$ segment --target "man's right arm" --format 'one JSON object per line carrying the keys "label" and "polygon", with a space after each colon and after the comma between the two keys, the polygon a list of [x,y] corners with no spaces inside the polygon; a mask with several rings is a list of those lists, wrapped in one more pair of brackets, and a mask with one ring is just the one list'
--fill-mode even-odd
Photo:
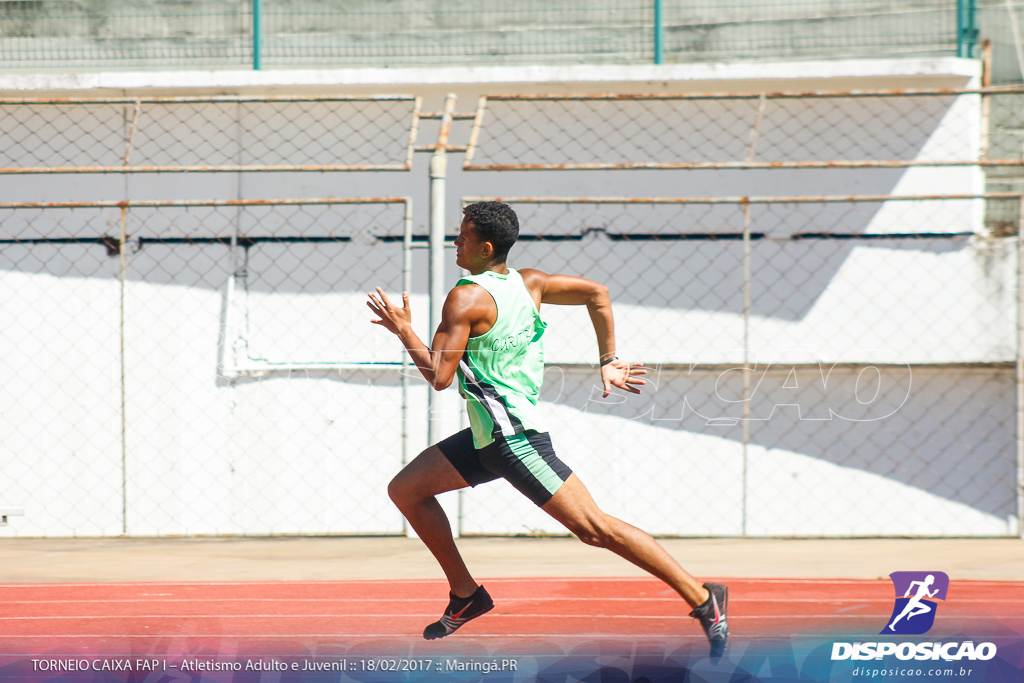
{"label": "man's right arm", "polygon": [[439,391],[449,387],[455,376],[459,361],[464,353],[470,333],[472,321],[480,306],[475,288],[456,287],[448,294],[442,310],[442,318],[429,348],[412,329],[410,304],[407,293],[403,293],[403,308],[396,307],[378,287],[379,300],[371,293],[368,305],[380,319],[371,321],[384,327],[398,336],[409,353],[412,361],[430,385]]}

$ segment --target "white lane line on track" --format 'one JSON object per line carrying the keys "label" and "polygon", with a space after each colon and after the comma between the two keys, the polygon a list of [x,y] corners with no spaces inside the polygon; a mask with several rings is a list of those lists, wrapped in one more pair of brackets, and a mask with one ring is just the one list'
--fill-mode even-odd
{"label": "white lane line on track", "polygon": [[[0,583],[0,589],[39,589],[80,587],[142,587],[149,586],[172,587],[197,586],[211,587],[230,586],[336,586],[378,584],[398,584],[409,585],[420,584],[435,585],[444,583],[444,579],[392,579],[387,580],[305,581],[230,581],[178,582],[169,581],[157,582],[73,582],[51,583]],[[527,577],[513,578],[484,578],[485,583],[532,583],[545,582],[568,583],[661,583],[657,579],[640,577]],[[888,584],[890,579],[786,579],[722,578],[722,582],[799,585],[859,585]],[[995,586],[1000,587],[1013,586],[1024,587],[1024,581],[1015,580],[997,581],[963,579],[955,583],[975,586]]]}
{"label": "white lane line on track", "polygon": [[[333,585],[396,584],[437,584],[446,582],[442,577],[434,579],[381,579],[333,580],[269,581],[265,580],[245,581],[204,581],[80,582],[0,583],[0,588],[19,588],[75,586],[81,587],[90,586],[215,586],[238,585],[244,586],[259,585]],[[650,577],[530,577],[514,577],[482,578],[481,581],[491,583],[581,582],[592,583],[629,583],[633,582],[660,583],[658,579]],[[830,585],[837,584],[868,584],[882,582],[889,583],[889,578],[867,579],[823,579],[737,578],[719,577],[723,581],[769,583],[792,583]],[[991,583],[997,585],[1016,583],[1024,585],[1024,581],[969,581],[973,584]]]}
{"label": "white lane line on track", "polygon": [[[341,613],[337,614],[299,614],[291,615],[269,614],[247,615],[182,615],[178,614],[158,615],[66,616],[44,616],[0,617],[0,621],[90,620],[111,619],[123,620],[130,619],[275,619],[344,618],[360,618],[364,619],[383,618],[387,619],[404,618],[431,619],[436,618],[436,613],[422,614],[405,613],[401,614],[390,614]],[[688,619],[688,615],[631,615],[609,614],[520,614],[499,613],[491,615],[504,618],[555,619],[631,619],[635,620],[672,619]],[[757,620],[847,619],[851,620],[882,619],[889,617],[891,613],[791,615],[737,615],[731,618],[744,621]],[[989,622],[1024,621],[1024,616],[955,615],[954,618],[966,621],[978,620]],[[10,637],[1,633],[0,637]]]}
{"label": "white lane line on track", "polygon": [[[40,583],[0,584],[0,589],[53,589],[111,587],[121,588],[155,586],[167,588],[196,586],[213,588],[231,586],[268,587],[316,586],[320,587],[341,586],[353,586],[365,584],[383,584],[392,585],[398,583],[409,585],[418,583],[431,586],[443,584],[444,580],[392,580],[384,581],[367,580],[342,582],[334,581],[310,582],[281,581],[269,582],[172,582],[150,583],[127,582],[91,583]],[[656,582],[656,579],[550,579],[526,577],[519,579],[483,579],[486,584],[551,582],[564,583],[607,583]],[[827,586],[832,585],[868,585],[889,584],[888,580],[851,580],[847,581],[825,580],[783,580],[775,581],[757,580],[758,584],[775,583],[783,585]],[[957,580],[958,585],[966,584],[972,587],[977,587],[1024,588],[1024,581],[983,581]],[[745,583],[752,580],[744,579],[735,583]],[[722,579],[728,584],[730,579]]]}
{"label": "white lane line on track", "polygon": [[[373,638],[394,639],[406,642],[414,635],[420,639],[420,634],[396,634],[392,633],[362,634],[357,635],[332,633],[323,634],[319,633],[287,635],[218,634],[214,636],[194,636],[151,634],[128,635],[121,633],[119,634],[22,635],[3,636],[5,638],[134,638],[165,638],[169,639],[207,637],[248,639],[269,638],[343,638],[350,641],[354,638]],[[590,634],[582,633],[564,634],[504,633],[500,634],[464,634],[460,640],[487,638],[581,638],[592,639],[657,638],[689,639],[706,641],[706,636],[699,635],[671,633],[667,634]],[[188,654],[189,658],[203,657],[206,655]],[[371,657],[369,655],[337,655],[344,656]],[[0,657],[7,656],[0,652]],[[215,655],[211,658],[225,655]]]}
{"label": "white lane line on track", "polygon": [[[60,600],[5,600],[2,605],[85,604],[185,603],[199,602],[210,603],[214,602],[229,603],[235,602],[254,603],[323,603],[336,602],[367,603],[416,602],[437,603],[439,598],[270,598],[194,598],[177,598],[74,599]],[[730,603],[798,603],[821,604],[845,603],[864,604],[890,604],[894,598],[833,597],[823,598],[769,598],[730,596]],[[527,602],[553,602],[560,601],[575,602],[597,600],[601,602],[679,603],[681,599],[677,597],[603,597],[599,598],[583,597],[500,597],[501,604]],[[987,604],[1024,604],[1024,599],[986,598],[982,599],[956,599],[956,604],[980,605]]]}
{"label": "white lane line on track", "polygon": [[[151,615],[108,615],[68,616],[64,615],[48,616],[26,616],[0,617],[0,621],[10,621],[83,620],[116,619],[120,620],[133,619],[255,619],[299,619],[322,618],[402,618],[437,619],[437,613],[422,614],[414,613],[390,614],[342,613],[332,614],[295,614],[291,615],[273,614],[255,614],[233,615],[210,614],[202,615],[161,614]],[[538,614],[499,614],[494,616],[519,618],[578,619],[606,618],[623,619],[682,619],[685,615],[617,615],[595,614],[556,615]],[[888,617],[887,613],[881,617]]]}

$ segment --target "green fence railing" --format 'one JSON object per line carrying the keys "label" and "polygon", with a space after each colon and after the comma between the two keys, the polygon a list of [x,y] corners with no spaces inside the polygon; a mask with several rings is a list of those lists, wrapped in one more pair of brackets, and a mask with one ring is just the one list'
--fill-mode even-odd
{"label": "green fence railing", "polygon": [[205,0],[199,4],[161,0],[122,0],[115,4],[60,0],[0,1],[0,69],[188,68],[199,67],[257,68],[554,63],[667,63],[761,59],[950,55],[974,56],[979,33],[975,5],[989,6],[993,0],[636,0],[482,0],[472,3],[453,3],[440,0],[354,0],[341,6],[322,0]]}
{"label": "green fence railing", "polygon": [[978,30],[976,26],[976,11],[975,0],[957,0],[957,56],[964,58],[973,58],[978,39]]}

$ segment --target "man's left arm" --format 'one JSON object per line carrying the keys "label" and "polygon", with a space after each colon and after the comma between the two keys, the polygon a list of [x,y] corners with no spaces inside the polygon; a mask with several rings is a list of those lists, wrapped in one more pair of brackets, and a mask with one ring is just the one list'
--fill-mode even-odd
{"label": "man's left arm", "polygon": [[642,393],[636,386],[646,384],[645,380],[638,378],[647,372],[642,363],[628,363],[616,357],[613,314],[608,289],[604,284],[583,278],[557,274],[548,274],[532,269],[519,269],[520,273],[535,302],[559,305],[586,305],[598,342],[604,398],[609,395],[612,386],[637,394]]}

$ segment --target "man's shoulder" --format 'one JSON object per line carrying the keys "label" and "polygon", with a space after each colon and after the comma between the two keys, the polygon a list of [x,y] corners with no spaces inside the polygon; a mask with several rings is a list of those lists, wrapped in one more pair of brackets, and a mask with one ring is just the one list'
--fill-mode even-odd
{"label": "man's shoulder", "polygon": [[532,268],[521,268],[517,270],[527,288],[532,291],[543,288],[544,283],[549,275],[539,270]]}
{"label": "man's shoulder", "polygon": [[448,300],[468,301],[486,294],[485,288],[474,282],[462,280],[458,283],[448,292]]}
{"label": "man's shoulder", "polygon": [[461,282],[450,290],[447,296],[445,306],[458,312],[467,314],[480,313],[481,309],[485,309],[489,306],[493,306],[493,298],[484,287],[472,282]]}
{"label": "man's shoulder", "polygon": [[547,274],[535,268],[516,268],[517,271],[524,279],[528,277],[535,278],[542,277],[546,277]]}

